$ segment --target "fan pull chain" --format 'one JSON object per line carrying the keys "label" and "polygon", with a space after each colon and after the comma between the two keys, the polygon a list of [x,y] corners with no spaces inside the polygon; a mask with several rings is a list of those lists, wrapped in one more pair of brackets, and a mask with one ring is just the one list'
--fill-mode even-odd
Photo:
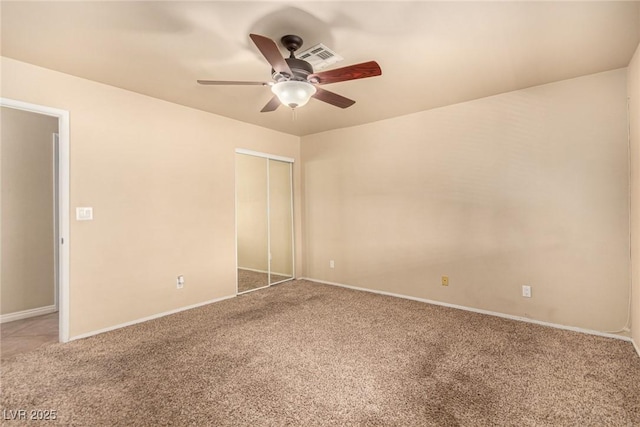
{"label": "fan pull chain", "polygon": [[296,121],[297,115],[297,111],[294,107],[292,110],[292,121]]}

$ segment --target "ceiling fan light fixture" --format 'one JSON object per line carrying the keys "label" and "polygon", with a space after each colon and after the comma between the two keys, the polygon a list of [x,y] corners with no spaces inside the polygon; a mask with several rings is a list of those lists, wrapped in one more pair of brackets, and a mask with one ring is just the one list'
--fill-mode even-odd
{"label": "ceiling fan light fixture", "polygon": [[272,92],[277,96],[281,103],[288,106],[293,109],[304,106],[317,91],[314,85],[307,82],[291,80],[276,83],[271,88]]}

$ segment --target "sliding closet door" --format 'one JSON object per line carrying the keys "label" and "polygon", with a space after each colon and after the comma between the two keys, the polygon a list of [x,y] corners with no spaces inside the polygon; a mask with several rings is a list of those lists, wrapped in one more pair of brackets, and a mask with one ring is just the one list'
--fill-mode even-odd
{"label": "sliding closet door", "polygon": [[237,245],[238,293],[265,287],[269,285],[268,273],[269,269],[268,252],[268,208],[267,159],[243,154],[236,154],[236,189]]}
{"label": "sliding closet door", "polygon": [[264,154],[249,154],[243,150],[236,153],[236,198],[238,293],[247,292],[292,279],[294,275],[292,167],[291,161],[276,159]]}
{"label": "sliding closet door", "polygon": [[270,284],[278,283],[293,278],[293,231],[291,163],[269,159],[268,169],[269,173],[269,236],[271,257],[270,268]]}

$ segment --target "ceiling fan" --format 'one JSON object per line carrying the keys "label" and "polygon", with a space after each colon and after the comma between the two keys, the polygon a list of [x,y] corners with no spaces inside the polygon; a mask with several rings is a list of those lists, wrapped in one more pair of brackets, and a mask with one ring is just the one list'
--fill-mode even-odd
{"label": "ceiling fan", "polygon": [[306,104],[311,97],[341,108],[346,108],[353,105],[355,101],[317,86],[333,83],[382,75],[381,67],[374,61],[357,64],[341,68],[314,73],[312,65],[306,61],[296,58],[294,52],[302,46],[303,40],[297,35],[286,35],[281,38],[282,43],[290,53],[289,58],[283,58],[275,42],[267,37],[250,33],[251,39],[272,67],[272,82],[230,81],[197,80],[198,84],[209,85],[255,85],[270,86],[274,96],[263,108],[260,112],[268,112],[276,110],[281,103],[293,109],[300,107]]}

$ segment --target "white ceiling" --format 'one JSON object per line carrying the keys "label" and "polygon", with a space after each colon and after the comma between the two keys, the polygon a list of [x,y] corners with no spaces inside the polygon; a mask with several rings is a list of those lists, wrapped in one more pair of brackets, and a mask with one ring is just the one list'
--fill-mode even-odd
{"label": "white ceiling", "polygon": [[[293,2],[121,2],[55,2],[1,2],[1,49],[4,56],[284,132],[301,135],[360,124],[555,81],[627,66],[640,40],[640,2]],[[251,32],[277,39],[292,32],[305,40],[303,50],[321,41],[344,58],[335,68],[376,59],[383,71],[383,76],[322,86],[357,101],[354,106],[343,110],[313,99],[298,111],[295,120],[290,109],[283,107],[272,113],[258,112],[273,95],[266,86],[200,86],[196,79],[269,81],[270,67],[248,37]]]}

